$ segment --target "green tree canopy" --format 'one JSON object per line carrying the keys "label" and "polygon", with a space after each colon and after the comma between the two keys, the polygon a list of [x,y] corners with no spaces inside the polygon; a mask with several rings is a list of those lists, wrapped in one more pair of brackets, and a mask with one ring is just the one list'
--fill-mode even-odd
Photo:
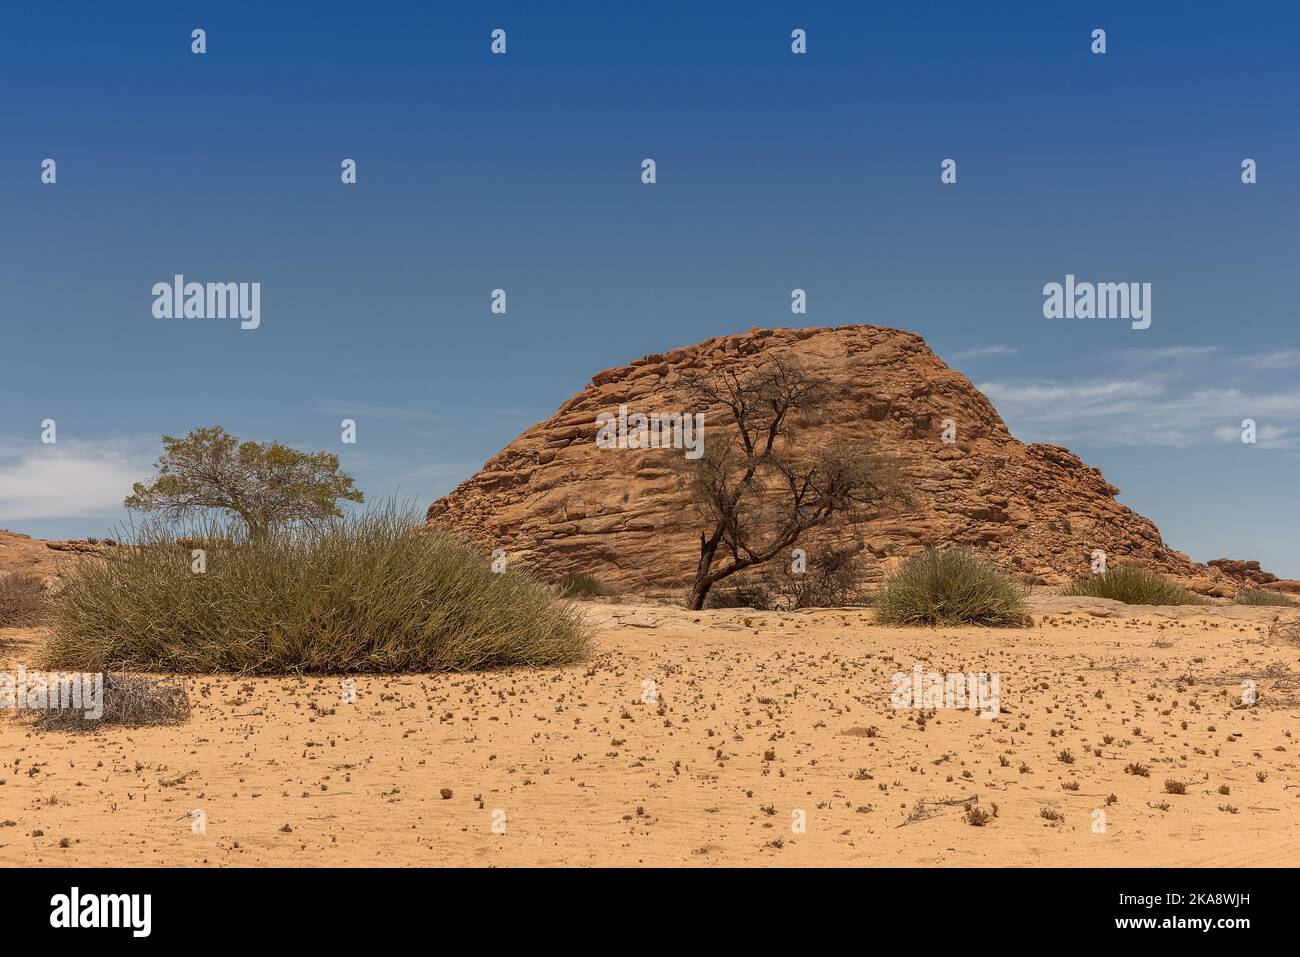
{"label": "green tree canopy", "polygon": [[150,483],[136,483],[123,505],[144,512],[158,512],[179,520],[216,509],[240,518],[253,537],[263,536],[272,525],[289,523],[318,524],[343,514],[338,501],[363,502],[364,496],[346,473],[339,472],[339,457],[327,452],[308,454],[277,443],[242,442],[219,426],[192,430],[184,439],[163,435],[164,453],[156,463],[157,475]]}

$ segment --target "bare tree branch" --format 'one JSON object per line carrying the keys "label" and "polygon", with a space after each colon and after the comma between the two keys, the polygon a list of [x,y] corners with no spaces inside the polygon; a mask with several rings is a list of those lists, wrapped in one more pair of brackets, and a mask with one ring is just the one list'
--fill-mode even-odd
{"label": "bare tree branch", "polygon": [[776,354],[755,369],[739,372],[730,368],[711,376],[691,371],[684,382],[695,409],[710,410],[713,427],[729,429],[726,442],[711,442],[700,459],[684,464],[685,480],[704,527],[700,533],[700,554],[689,604],[693,609],[701,608],[713,584],[741,571],[764,564],[795,544],[805,532],[836,519],[850,519],[865,509],[905,498],[896,462],[871,452],[865,443],[836,444],[799,455],[795,449],[797,416],[821,402],[826,389],[792,360]]}

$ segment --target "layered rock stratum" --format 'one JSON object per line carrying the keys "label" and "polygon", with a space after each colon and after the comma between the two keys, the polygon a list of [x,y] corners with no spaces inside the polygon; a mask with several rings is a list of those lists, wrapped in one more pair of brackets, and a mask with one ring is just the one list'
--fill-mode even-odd
{"label": "layered rock stratum", "polygon": [[[620,590],[672,589],[688,584],[695,570],[701,525],[681,476],[684,452],[679,449],[614,449],[597,447],[598,414],[617,414],[620,404],[641,413],[706,412],[705,442],[722,441],[730,425],[720,409],[691,409],[684,373],[744,372],[779,354],[828,386],[829,400],[818,406],[797,433],[800,448],[861,439],[900,461],[914,500],[908,508],[873,512],[860,522],[819,531],[799,543],[811,553],[832,539],[860,541],[870,557],[870,578],[925,546],[963,543],[979,547],[1010,571],[1051,586],[1088,572],[1094,549],[1105,551],[1108,562],[1134,562],[1182,579],[1204,593],[1231,597],[1235,583],[1259,577],[1258,563],[1228,562],[1214,568],[1167,547],[1154,523],[1115,500],[1119,490],[1061,445],[1024,444],[1011,434],[991,402],[963,375],[944,364],[916,333],[855,324],[836,328],[762,329],[716,338],[596,373],[587,387],[509,444],[472,477],[428,508],[427,522],[456,529],[487,550],[498,549],[547,580],[582,572]],[[952,420],[956,441],[943,442],[944,420]]]}

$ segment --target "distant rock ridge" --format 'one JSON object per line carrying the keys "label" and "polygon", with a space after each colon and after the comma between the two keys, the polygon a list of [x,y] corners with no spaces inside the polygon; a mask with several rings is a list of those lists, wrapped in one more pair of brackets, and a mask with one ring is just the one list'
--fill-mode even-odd
{"label": "distant rock ridge", "polygon": [[[813,448],[835,437],[862,437],[902,460],[914,497],[913,507],[903,512],[873,515],[860,524],[822,532],[799,544],[811,551],[831,538],[860,540],[873,558],[872,577],[929,544],[964,543],[979,547],[1009,571],[1053,585],[1088,572],[1094,549],[1104,550],[1109,562],[1135,562],[1180,578],[1205,594],[1232,595],[1235,581],[1255,581],[1259,563],[1221,561],[1211,568],[1167,547],[1154,523],[1116,501],[1117,489],[1063,446],[1023,443],[1012,436],[990,401],[963,376],[938,359],[919,335],[885,327],[855,325],[832,328],[757,329],[646,357],[594,374],[589,385],[490,459],[479,472],[428,508],[427,522],[456,529],[485,549],[504,549],[510,558],[550,581],[581,572],[622,590],[675,588],[689,583],[697,560],[699,525],[674,467],[681,449],[599,449],[597,416],[625,406],[639,412],[688,412],[682,373],[754,368],[770,354],[789,356],[830,387],[832,396],[799,432],[800,446]],[[941,438],[945,420],[952,420],[957,440],[946,445]],[[716,409],[706,420],[720,437],[722,427]]]}
{"label": "distant rock ridge", "polygon": [[50,541],[32,538],[26,535],[0,529],[0,575],[13,573],[34,576],[47,588],[52,587],[60,575],[73,566],[79,557],[104,554],[116,544],[110,540],[56,540]]}

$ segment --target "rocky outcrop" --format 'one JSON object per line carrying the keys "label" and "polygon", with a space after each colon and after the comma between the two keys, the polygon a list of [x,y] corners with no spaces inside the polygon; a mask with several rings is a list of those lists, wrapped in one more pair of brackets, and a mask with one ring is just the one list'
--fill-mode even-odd
{"label": "rocky outcrop", "polygon": [[872,575],[927,545],[960,542],[980,547],[1010,571],[1052,585],[1087,572],[1094,550],[1103,550],[1109,562],[1134,561],[1182,579],[1223,584],[1230,593],[1233,581],[1224,569],[1208,568],[1167,547],[1153,523],[1116,501],[1117,489],[1070,451],[1060,446],[1022,443],[1012,436],[988,399],[932,353],[920,336],[893,329],[861,325],[833,328],[757,329],[642,358],[595,374],[588,386],[493,457],[480,472],[428,508],[428,522],[457,529],[487,550],[499,548],[549,581],[580,571],[621,589],[675,588],[690,581],[698,555],[699,522],[679,476],[689,466],[681,449],[613,449],[597,447],[597,416],[625,406],[641,413],[706,412],[705,443],[723,441],[729,429],[719,409],[690,409],[682,375],[690,370],[713,374],[756,367],[769,355],[787,356],[830,387],[831,398],[810,413],[797,431],[799,448],[811,449],[832,441],[866,441],[901,461],[914,499],[908,510],[872,514],[859,524],[822,531],[806,541],[810,553],[833,538],[859,540],[874,559]]}
{"label": "rocky outcrop", "polygon": [[12,573],[30,575],[39,579],[46,588],[53,587],[61,575],[68,570],[78,557],[103,554],[116,544],[110,540],[85,540],[49,541],[32,538],[26,535],[0,529],[0,575]]}
{"label": "rocky outcrop", "polygon": [[1246,561],[1221,558],[1208,561],[1207,566],[1229,579],[1237,587],[1272,590],[1293,595],[1300,595],[1300,581],[1282,579],[1271,573],[1262,570],[1258,561]]}
{"label": "rocky outcrop", "polygon": [[1217,569],[1229,578],[1238,583],[1257,586],[1267,586],[1281,581],[1277,576],[1262,570],[1258,561],[1246,561],[1221,558],[1208,561],[1207,567]]}

